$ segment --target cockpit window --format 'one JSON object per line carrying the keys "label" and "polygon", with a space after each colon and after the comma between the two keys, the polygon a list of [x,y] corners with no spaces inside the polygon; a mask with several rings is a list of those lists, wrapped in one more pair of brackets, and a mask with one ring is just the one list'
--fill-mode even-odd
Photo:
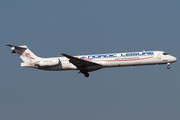
{"label": "cockpit window", "polygon": [[168,53],[166,52],[164,52],[163,55],[168,55]]}

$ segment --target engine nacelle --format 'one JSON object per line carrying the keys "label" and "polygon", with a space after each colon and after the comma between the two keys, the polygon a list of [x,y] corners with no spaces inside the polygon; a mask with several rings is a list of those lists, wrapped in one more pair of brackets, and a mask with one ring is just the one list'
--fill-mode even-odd
{"label": "engine nacelle", "polygon": [[58,60],[45,60],[43,61],[39,61],[37,64],[36,62],[36,66],[41,67],[48,67],[55,66],[60,64],[60,61]]}

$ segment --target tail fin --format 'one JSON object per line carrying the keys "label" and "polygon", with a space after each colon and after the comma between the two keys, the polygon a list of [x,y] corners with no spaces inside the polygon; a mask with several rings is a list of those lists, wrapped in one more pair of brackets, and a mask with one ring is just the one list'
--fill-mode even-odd
{"label": "tail fin", "polygon": [[24,62],[32,62],[38,60],[36,59],[40,59],[40,58],[36,56],[33,52],[30,51],[28,47],[24,45],[25,46],[19,46],[9,45],[7,44],[5,45],[11,47],[12,51],[11,53],[17,53]]}

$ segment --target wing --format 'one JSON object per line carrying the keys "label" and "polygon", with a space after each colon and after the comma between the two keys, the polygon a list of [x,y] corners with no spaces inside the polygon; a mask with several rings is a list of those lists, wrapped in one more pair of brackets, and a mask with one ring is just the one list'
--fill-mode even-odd
{"label": "wing", "polygon": [[102,65],[96,63],[81,59],[75,57],[65,54],[61,53],[63,54],[60,54],[68,58],[69,59],[71,59],[69,61],[79,69],[81,68],[92,67],[101,67]]}

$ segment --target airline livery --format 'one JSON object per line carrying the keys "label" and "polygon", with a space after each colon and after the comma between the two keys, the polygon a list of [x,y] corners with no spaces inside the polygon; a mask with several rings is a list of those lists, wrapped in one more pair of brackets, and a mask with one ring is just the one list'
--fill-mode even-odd
{"label": "airline livery", "polygon": [[167,64],[167,68],[170,69],[170,63],[176,62],[177,58],[168,54],[167,52],[159,51],[146,51],[136,52],[118,53],[102,54],[86,55],[72,56],[62,53],[61,55],[65,56],[63,57],[43,58],[41,58],[37,56],[29,50],[27,46],[19,46],[9,45],[7,44],[5,45],[11,47],[12,51],[11,53],[17,53],[23,61],[21,64],[22,67],[30,67],[39,69],[44,70],[58,71],[65,70],[79,70],[79,73],[81,73],[85,75],[85,77],[89,77],[89,73],[88,72],[94,71],[102,68],[111,67],[118,67],[131,66],[148,65],[152,65]]}

